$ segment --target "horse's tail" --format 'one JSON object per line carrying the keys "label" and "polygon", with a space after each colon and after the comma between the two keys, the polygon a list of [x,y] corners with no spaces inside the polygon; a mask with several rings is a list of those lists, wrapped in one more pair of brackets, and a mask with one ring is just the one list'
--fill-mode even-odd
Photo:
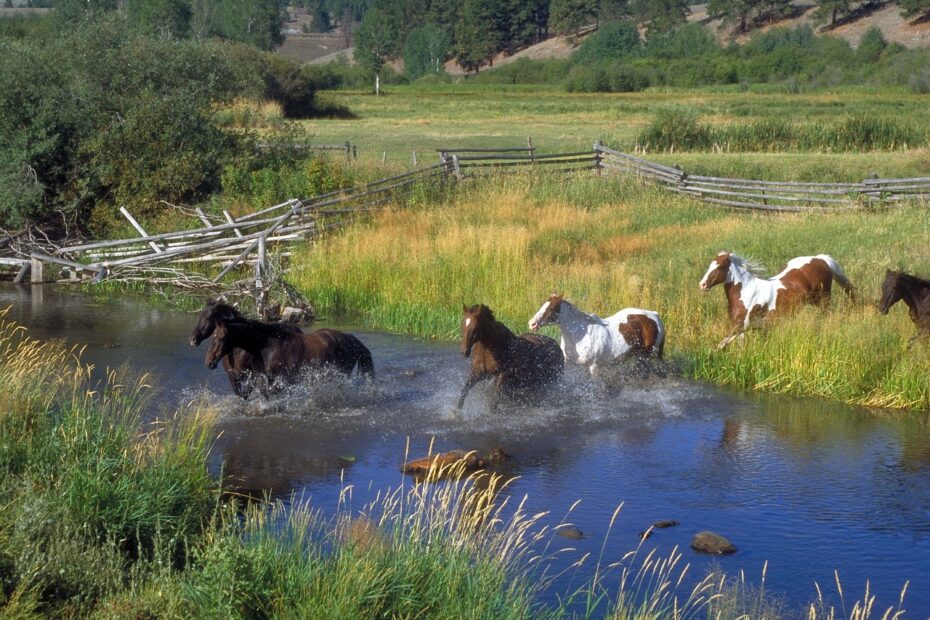
{"label": "horse's tail", "polygon": [[374,379],[375,375],[373,359],[369,349],[359,340],[356,339],[357,365],[359,374],[364,376],[369,379]]}
{"label": "horse's tail", "polygon": [[818,258],[822,259],[828,266],[831,270],[834,278],[837,283],[844,291],[851,298],[855,299],[855,288],[850,281],[841,265],[829,255],[819,255]]}

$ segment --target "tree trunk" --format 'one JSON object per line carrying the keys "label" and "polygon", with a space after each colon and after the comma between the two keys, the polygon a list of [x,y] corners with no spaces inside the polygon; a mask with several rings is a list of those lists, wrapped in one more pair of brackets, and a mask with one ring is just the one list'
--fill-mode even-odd
{"label": "tree trunk", "polygon": [[376,96],[380,96],[380,74],[376,72],[375,79],[375,92]]}

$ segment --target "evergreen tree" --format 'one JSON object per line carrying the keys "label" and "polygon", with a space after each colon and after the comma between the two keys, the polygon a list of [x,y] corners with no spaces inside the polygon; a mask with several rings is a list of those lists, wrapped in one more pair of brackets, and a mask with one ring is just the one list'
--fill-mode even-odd
{"label": "evergreen tree", "polygon": [[645,27],[649,36],[671,30],[682,24],[686,23],[688,14],[690,13],[689,0],[632,0],[630,6],[632,14],[637,21]]}
{"label": "evergreen tree", "polygon": [[190,0],[127,0],[126,9],[131,23],[141,32],[168,35],[178,38],[183,38],[188,36],[190,32],[192,13]]}
{"label": "evergreen tree", "polygon": [[464,0],[455,29],[455,56],[459,64],[468,71],[478,71],[482,65],[490,61],[493,54],[499,49],[500,37],[495,18],[497,14],[497,3],[493,0]]}
{"label": "evergreen tree", "polygon": [[601,0],[599,4],[597,16],[599,22],[608,21],[614,21],[624,19],[631,16],[629,2],[628,0]]}
{"label": "evergreen tree", "polygon": [[898,3],[902,10],[901,15],[908,18],[918,16],[930,15],[930,0],[898,0]]}
{"label": "evergreen tree", "polygon": [[566,34],[575,32],[581,28],[594,22],[598,14],[597,0],[551,0],[549,11],[549,29],[558,34]]}
{"label": "evergreen tree", "polygon": [[825,19],[829,18],[829,22],[830,26],[834,26],[839,16],[848,14],[852,10],[853,0],[817,0],[817,9],[816,16],[821,19]]}
{"label": "evergreen tree", "polygon": [[706,6],[708,16],[717,19],[721,19],[724,24],[728,26],[736,25],[739,33],[747,32],[749,21],[755,11],[759,9],[761,3],[760,0],[709,0]]}
{"label": "evergreen tree", "polygon": [[329,12],[322,4],[318,4],[314,9],[312,13],[312,27],[314,32],[324,33],[328,32],[332,29],[332,25]]}

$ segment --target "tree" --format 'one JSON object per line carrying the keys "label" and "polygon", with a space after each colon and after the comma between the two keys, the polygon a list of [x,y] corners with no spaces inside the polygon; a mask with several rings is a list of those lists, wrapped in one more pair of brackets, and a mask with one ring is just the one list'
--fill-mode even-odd
{"label": "tree", "polygon": [[283,23],[283,17],[277,0],[213,0],[213,5],[210,9],[212,29],[212,33],[231,40],[247,43],[264,50],[272,50],[283,41],[281,30]]}
{"label": "tree", "polygon": [[597,16],[599,22],[608,21],[614,21],[624,19],[631,16],[629,2],[628,0],[601,0],[599,4]]}
{"label": "tree", "polygon": [[709,0],[706,7],[708,16],[717,19],[721,19],[724,25],[731,26],[735,24],[738,25],[738,32],[743,33],[747,31],[750,18],[755,10],[759,8],[760,4],[760,0]]}
{"label": "tree", "polygon": [[550,4],[549,23],[549,29],[558,34],[567,34],[575,32],[581,28],[594,22],[598,14],[597,0],[552,0]]}
{"label": "tree", "polygon": [[397,54],[398,26],[390,14],[381,9],[371,8],[365,14],[355,36],[355,58],[360,66],[374,76],[375,84],[375,94],[380,95],[380,74],[386,61]]}
{"label": "tree", "polygon": [[423,27],[412,31],[408,37],[403,51],[404,67],[407,74],[414,79],[430,73],[440,73],[451,44],[451,39],[442,28],[434,24],[428,24]]}
{"label": "tree", "polygon": [[645,27],[648,36],[671,30],[687,22],[687,16],[690,12],[689,0],[632,0],[630,5],[632,14],[637,21]]}
{"label": "tree", "polygon": [[819,19],[825,19],[829,16],[829,24],[831,27],[835,25],[839,16],[848,14],[852,8],[853,0],[817,0],[817,6],[816,17]]}
{"label": "tree", "polygon": [[455,56],[459,64],[468,71],[478,71],[482,65],[489,61],[492,56],[499,48],[500,37],[495,18],[497,6],[495,0],[464,0],[455,30]]}
{"label": "tree", "polygon": [[332,29],[332,25],[329,12],[320,4],[318,4],[312,14],[312,27],[314,32],[323,33],[328,32]]}
{"label": "tree", "polygon": [[75,23],[90,19],[99,14],[116,10],[117,6],[117,0],[58,0],[55,5],[55,9],[54,14],[63,24],[74,25]]}
{"label": "tree", "polygon": [[870,63],[878,60],[882,53],[888,45],[880,29],[875,26],[871,26],[861,37],[856,50],[856,56],[859,61],[863,63]]}
{"label": "tree", "polygon": [[898,3],[902,10],[901,15],[907,18],[930,15],[930,0],[899,0]]}
{"label": "tree", "polygon": [[177,38],[183,38],[189,36],[192,14],[190,0],[128,0],[125,5],[130,21],[140,31],[146,33],[167,35]]}

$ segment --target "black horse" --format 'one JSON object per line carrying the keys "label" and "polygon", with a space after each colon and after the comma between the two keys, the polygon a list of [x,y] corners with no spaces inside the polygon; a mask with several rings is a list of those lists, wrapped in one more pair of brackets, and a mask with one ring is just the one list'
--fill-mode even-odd
{"label": "black horse", "polygon": [[895,271],[888,269],[882,287],[882,297],[878,307],[881,314],[887,314],[890,308],[900,300],[907,305],[910,318],[916,324],[918,337],[930,336],[930,281],[901,271]]}
{"label": "black horse", "polygon": [[[191,345],[197,346],[205,339],[215,334],[216,327],[221,324],[236,325],[233,329],[238,336],[244,327],[252,330],[254,336],[262,336],[290,343],[297,337],[302,343],[303,351],[299,358],[299,366],[320,369],[331,367],[349,377],[356,366],[359,373],[367,378],[374,378],[374,366],[370,351],[358,338],[351,334],[331,329],[321,329],[305,335],[298,327],[276,323],[266,323],[245,317],[235,308],[221,301],[210,301],[199,315],[191,336]],[[227,345],[224,355],[218,356],[211,367],[215,368],[217,360],[221,359],[235,394],[246,399],[254,387],[254,379],[263,378],[268,385],[277,377],[284,375],[285,381],[297,380],[288,362],[281,362],[278,353],[274,350],[268,350],[263,354],[253,352],[259,350],[251,338],[247,346]],[[277,356],[270,360],[265,358],[269,355]]]}

